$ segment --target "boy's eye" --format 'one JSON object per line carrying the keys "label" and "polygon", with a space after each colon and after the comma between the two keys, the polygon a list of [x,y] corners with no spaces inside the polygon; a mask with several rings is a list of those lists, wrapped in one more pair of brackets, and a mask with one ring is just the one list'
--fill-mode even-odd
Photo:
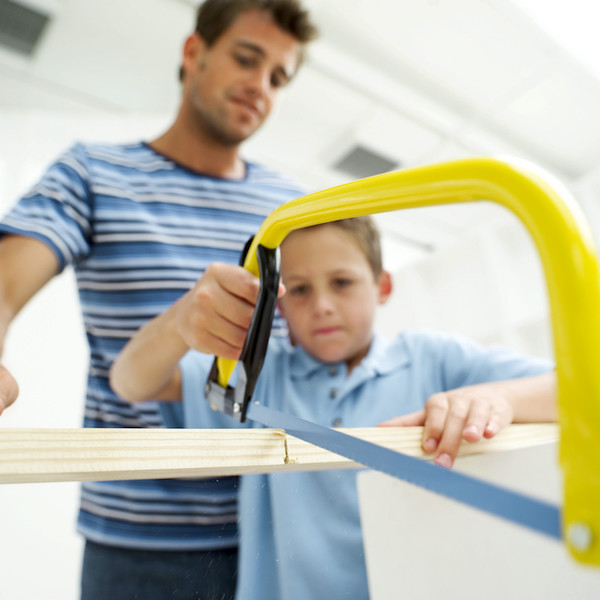
{"label": "boy's eye", "polygon": [[292,296],[300,296],[304,295],[309,292],[309,287],[306,285],[298,285],[288,289],[288,293]]}
{"label": "boy's eye", "polygon": [[333,282],[334,286],[341,289],[345,288],[351,285],[353,281],[347,278],[336,278]]}

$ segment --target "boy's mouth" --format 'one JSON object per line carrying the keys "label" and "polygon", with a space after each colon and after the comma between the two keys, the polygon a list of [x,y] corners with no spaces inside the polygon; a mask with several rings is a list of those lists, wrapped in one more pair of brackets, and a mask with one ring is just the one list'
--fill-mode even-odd
{"label": "boy's mouth", "polygon": [[314,335],[319,336],[324,336],[339,332],[342,328],[338,326],[330,326],[328,327],[323,327],[319,328],[314,331]]}

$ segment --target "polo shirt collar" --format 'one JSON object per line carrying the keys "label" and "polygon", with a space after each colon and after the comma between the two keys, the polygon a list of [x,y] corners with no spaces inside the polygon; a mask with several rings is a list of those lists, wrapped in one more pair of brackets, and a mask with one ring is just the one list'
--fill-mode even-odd
{"label": "polo shirt collar", "polygon": [[[375,333],[368,353],[357,369],[377,375],[384,375],[398,369],[406,367],[410,364],[410,357],[405,344],[398,339],[393,342],[389,341],[380,334]],[[291,362],[291,375],[297,379],[308,378],[316,372],[323,369],[329,369],[335,366],[341,369],[346,369],[345,363],[325,364],[312,357],[301,347],[294,347]]]}

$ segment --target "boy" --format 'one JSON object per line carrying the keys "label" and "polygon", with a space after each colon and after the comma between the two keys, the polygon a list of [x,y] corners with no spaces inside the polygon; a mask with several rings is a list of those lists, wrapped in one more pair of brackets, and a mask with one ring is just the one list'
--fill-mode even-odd
{"label": "boy", "polygon": [[[408,422],[425,422],[424,449],[435,452],[436,462],[450,467],[462,437],[473,440],[492,436],[510,422],[554,419],[554,402],[552,366],[540,360],[526,359],[504,349],[487,350],[467,340],[433,332],[406,332],[390,343],[372,332],[375,308],[387,300],[391,292],[391,278],[382,268],[378,234],[369,216],[329,223],[293,232],[282,242],[281,274],[286,293],[280,299],[280,307],[296,345],[272,339],[253,399],[319,424],[349,427]],[[244,476],[240,490],[241,548],[237,599],[368,598],[368,592],[354,471],[337,471]],[[115,362],[110,380],[120,395],[131,400],[183,398],[183,426],[190,427],[232,426],[233,419],[213,412],[201,396],[212,358],[189,351],[178,330],[194,326],[194,308],[182,301],[143,328]],[[237,326],[242,326],[243,299],[232,311]],[[391,421],[397,414],[413,414]],[[176,415],[165,405],[165,414]]]}

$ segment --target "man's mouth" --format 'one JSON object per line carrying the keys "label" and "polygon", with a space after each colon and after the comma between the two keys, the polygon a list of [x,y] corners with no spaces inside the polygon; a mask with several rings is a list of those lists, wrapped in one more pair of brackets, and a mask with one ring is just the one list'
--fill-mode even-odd
{"label": "man's mouth", "polygon": [[237,97],[233,97],[232,100],[234,103],[243,109],[248,113],[256,117],[261,117],[261,112],[259,108],[257,103],[253,102],[253,101],[242,98]]}

